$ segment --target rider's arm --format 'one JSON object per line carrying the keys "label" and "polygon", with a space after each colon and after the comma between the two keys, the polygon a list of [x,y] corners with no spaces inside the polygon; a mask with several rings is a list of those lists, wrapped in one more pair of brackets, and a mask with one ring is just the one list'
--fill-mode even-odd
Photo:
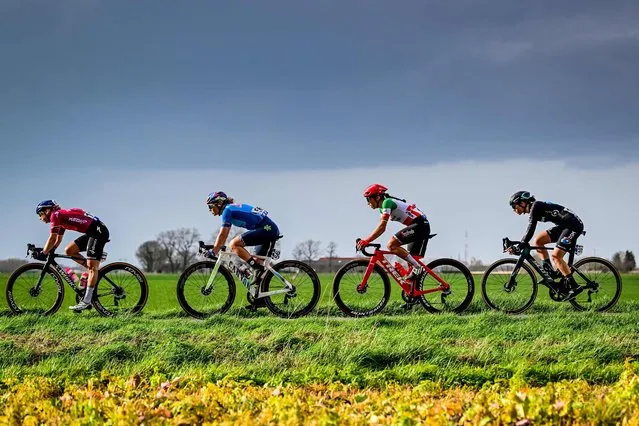
{"label": "rider's arm", "polygon": [[373,241],[384,233],[387,225],[388,218],[383,216],[382,217],[380,221],[380,222],[373,232],[366,239],[368,242]]}
{"label": "rider's arm", "polygon": [[215,254],[219,253],[219,252],[224,245],[229,234],[231,228],[229,225],[228,227],[224,226],[219,230],[213,249],[213,250]]}
{"label": "rider's arm", "polygon": [[538,208],[539,205],[535,203],[532,207],[530,212],[530,216],[528,228],[524,236],[520,241],[524,243],[528,243],[534,234],[538,221],[538,216],[536,207]]}
{"label": "rider's arm", "polygon": [[53,249],[57,248],[60,244],[62,240],[63,236],[59,234],[53,233],[51,233],[48,238],[43,249],[43,254],[47,254]]}

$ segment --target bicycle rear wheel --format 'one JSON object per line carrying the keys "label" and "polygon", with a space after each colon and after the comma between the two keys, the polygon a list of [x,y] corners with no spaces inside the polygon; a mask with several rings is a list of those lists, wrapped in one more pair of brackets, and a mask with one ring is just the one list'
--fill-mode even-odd
{"label": "bicycle rear wheel", "polygon": [[216,263],[209,261],[202,261],[193,264],[186,269],[181,275],[178,280],[177,289],[177,296],[179,304],[186,313],[193,317],[200,319],[204,319],[216,314],[220,314],[226,312],[233,304],[236,294],[236,289],[235,282],[231,274],[224,266],[220,266],[212,284],[208,290],[206,287]]}
{"label": "bicycle rear wheel", "polygon": [[279,276],[275,275],[270,271],[268,271],[262,282],[262,292],[282,290],[286,288],[282,278],[293,286],[293,290],[264,297],[264,301],[267,308],[273,313],[284,318],[295,318],[306,315],[311,312],[319,301],[321,288],[320,281],[314,270],[308,265],[302,262],[295,260],[286,260],[271,266]]}
{"label": "bicycle rear wheel", "polygon": [[570,301],[574,308],[581,311],[589,310],[601,312],[608,310],[616,304],[621,294],[622,288],[622,281],[618,272],[612,263],[604,259],[595,257],[587,257],[576,262],[573,266],[574,271],[573,276],[576,283],[586,288],[585,290]]}
{"label": "bicycle rear wheel", "polygon": [[533,303],[537,295],[538,287],[534,272],[528,264],[523,264],[519,269],[514,277],[512,275],[518,260],[514,259],[506,258],[497,261],[490,266],[483,275],[482,282],[482,297],[486,303],[490,308],[508,313],[512,313],[516,314],[521,313],[528,309]]}
{"label": "bicycle rear wheel", "polygon": [[99,270],[97,283],[92,302],[97,311],[104,316],[110,316],[126,314],[134,314],[140,312],[145,305],[148,297],[148,284],[144,275],[139,269],[134,266],[124,262],[114,262],[103,267]]}
{"label": "bicycle rear wheel", "polygon": [[[433,261],[427,265],[434,273],[445,281],[451,287],[445,292],[439,291],[430,293],[419,296],[419,300],[423,307],[430,312],[436,313],[445,312],[453,312],[458,313],[463,311],[468,307],[472,300],[474,295],[474,279],[469,269],[460,262],[453,259],[444,258]],[[425,288],[436,288],[441,284],[430,274],[426,275],[422,274],[416,287],[419,292]]]}
{"label": "bicycle rear wheel", "polygon": [[63,280],[56,271],[50,267],[44,270],[45,263],[29,263],[20,267],[12,273],[7,282],[6,289],[6,297],[8,305],[11,311],[16,314],[22,314],[26,313],[31,314],[50,315],[56,312],[60,307],[64,298],[64,287]]}
{"label": "bicycle rear wheel", "polygon": [[359,288],[362,282],[366,271],[369,265],[369,260],[365,259],[351,261],[343,266],[336,274],[333,281],[333,297],[338,308],[347,315],[355,317],[360,317],[369,316],[375,314],[384,308],[390,299],[390,284],[388,276],[382,267],[376,264],[364,288]]}

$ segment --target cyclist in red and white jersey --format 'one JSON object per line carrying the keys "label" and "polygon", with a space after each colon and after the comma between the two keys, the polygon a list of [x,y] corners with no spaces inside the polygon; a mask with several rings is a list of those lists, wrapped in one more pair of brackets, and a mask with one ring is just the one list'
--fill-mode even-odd
{"label": "cyclist in red and white jersey", "polygon": [[[84,234],[65,247],[65,254],[74,257],[74,261],[87,268],[88,273],[87,286],[84,298],[76,305],[69,308],[78,312],[89,308],[97,282],[99,265],[104,251],[104,246],[109,240],[109,232],[106,226],[96,217],[79,208],[63,209],[53,200],[46,200],[39,203],[36,208],[36,213],[44,223],[51,223],[51,232],[43,248],[34,250],[33,257],[38,260],[46,261],[49,252],[61,244],[65,230],[75,231]],[[86,250],[86,258],[79,253]]]}
{"label": "cyclist in red and white jersey", "polygon": [[[381,216],[379,224],[369,236],[360,240],[357,244],[357,249],[362,249],[384,233],[389,219],[402,223],[405,227],[394,235],[386,244],[389,251],[411,264],[413,268],[407,279],[413,279],[421,273],[421,267],[413,255],[424,256],[430,233],[430,225],[425,214],[413,204],[409,204],[404,200],[393,197],[385,192],[389,189],[379,184],[374,184],[367,187],[363,194],[371,208],[380,210]],[[407,250],[400,246],[408,244]]]}

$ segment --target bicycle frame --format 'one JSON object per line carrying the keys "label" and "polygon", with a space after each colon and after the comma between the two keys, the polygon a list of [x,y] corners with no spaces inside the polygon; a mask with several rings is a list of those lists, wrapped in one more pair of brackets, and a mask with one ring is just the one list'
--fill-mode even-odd
{"label": "bicycle frame", "polygon": [[271,267],[272,259],[267,256],[263,256],[253,255],[253,257],[263,260],[265,271],[271,272],[276,277],[283,283],[285,287],[284,289],[262,292],[261,288],[258,284],[256,294],[253,294],[255,290],[248,289],[250,282],[247,278],[243,277],[240,271],[232,260],[235,257],[239,257],[235,253],[222,250],[220,252],[215,260],[215,265],[203,291],[207,292],[211,290],[215,278],[221,265],[223,265],[233,273],[247,288],[251,293],[254,298],[261,298],[277,294],[287,293],[293,290],[295,288],[285,278]]}
{"label": "bicycle frame", "polygon": [[[541,283],[554,290],[556,290],[554,286],[556,283],[554,279],[548,274],[531,254],[531,250],[548,250],[548,247],[542,246],[527,246],[522,249],[520,256],[511,275],[511,281],[515,278],[522,265],[527,262],[542,278]],[[573,268],[573,264],[575,255],[575,250],[571,250],[569,253],[569,258],[567,263],[572,272],[577,272],[582,277],[589,281],[581,272]],[[512,247],[513,242],[506,238],[505,238],[503,242],[505,248]],[[510,287],[514,284],[509,283],[505,284]]]}
{"label": "bicycle frame", "polygon": [[418,297],[422,295],[440,291],[447,291],[451,286],[446,282],[421,261],[424,257],[415,255],[413,256],[424,270],[426,275],[430,275],[441,284],[437,287],[425,290],[415,290],[415,284],[407,282],[385,257],[387,255],[394,255],[393,252],[381,250],[378,244],[369,246],[375,247],[375,251],[371,257],[362,281],[356,289],[361,292],[366,288],[368,280],[376,264],[379,264],[400,286],[407,295],[411,297]]}
{"label": "bicycle frame", "polygon": [[[44,278],[49,267],[53,268],[59,275],[73,290],[76,294],[82,294],[83,290],[69,277],[64,269],[54,259],[59,258],[75,260],[81,259],[73,256],[56,254],[52,250],[48,256],[37,283],[33,290],[39,292]],[[117,288],[118,286],[107,277],[102,277],[113,286]],[[30,253],[35,246],[29,245],[27,253]],[[106,259],[106,254],[104,252],[102,260]]]}

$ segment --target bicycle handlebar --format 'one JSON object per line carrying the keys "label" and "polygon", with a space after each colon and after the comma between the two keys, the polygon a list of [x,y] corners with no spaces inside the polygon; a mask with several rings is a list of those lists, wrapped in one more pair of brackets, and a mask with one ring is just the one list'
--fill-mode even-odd
{"label": "bicycle handlebar", "polygon": [[[214,245],[206,245],[203,241],[199,241],[199,246],[198,251],[200,254],[204,254],[210,250],[214,249]],[[222,246],[220,252],[226,251],[227,246]],[[216,255],[215,258],[217,257]]]}
{"label": "bicycle handlebar", "polygon": [[[364,247],[363,246],[361,250],[357,250],[357,248],[356,247],[356,251],[361,251],[362,253],[363,254],[368,257],[372,257],[374,254],[375,253],[370,253],[366,251],[367,246],[368,247],[372,247],[377,250],[381,248],[381,244],[370,244],[370,243]],[[356,243],[362,240],[360,238],[356,238]]]}

